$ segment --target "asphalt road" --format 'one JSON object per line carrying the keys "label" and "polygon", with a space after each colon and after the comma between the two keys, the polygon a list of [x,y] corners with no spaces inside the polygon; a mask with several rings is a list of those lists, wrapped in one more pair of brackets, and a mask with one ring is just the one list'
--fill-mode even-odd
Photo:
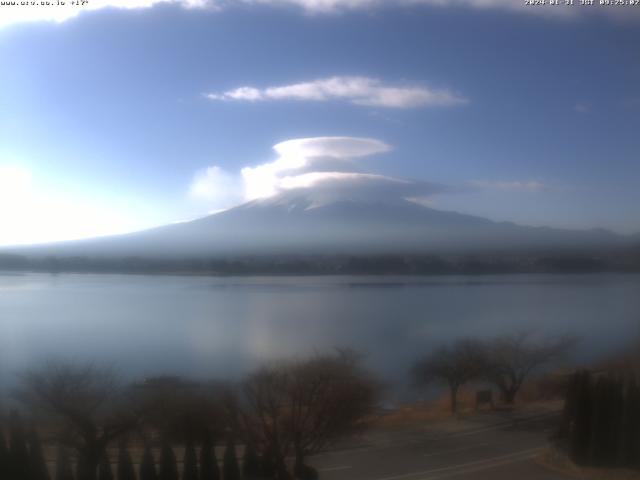
{"label": "asphalt road", "polygon": [[374,431],[364,436],[356,443],[346,445],[341,449],[314,456],[309,462],[319,470],[321,480],[432,480],[450,478],[484,480],[561,480],[569,477],[548,469],[536,462],[536,458],[548,445],[548,439],[553,430],[555,423],[554,416],[530,417],[513,422],[510,418],[495,415],[460,421],[454,430],[427,427],[389,431]]}

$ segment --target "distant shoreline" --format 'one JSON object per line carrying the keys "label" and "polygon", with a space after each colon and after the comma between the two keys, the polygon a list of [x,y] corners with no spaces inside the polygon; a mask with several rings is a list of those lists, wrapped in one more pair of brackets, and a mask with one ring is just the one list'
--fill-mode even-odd
{"label": "distant shoreline", "polygon": [[334,276],[365,275],[380,276],[399,275],[404,276],[534,274],[575,274],[640,273],[640,255],[633,254],[623,255],[616,254],[600,255],[584,253],[549,253],[548,255],[534,254],[400,255],[326,255],[288,256],[278,255],[225,257],[221,258],[173,258],[63,256],[46,256],[34,257],[10,254],[0,254],[0,272],[61,273],[99,273],[222,277],[267,275],[272,276]]}

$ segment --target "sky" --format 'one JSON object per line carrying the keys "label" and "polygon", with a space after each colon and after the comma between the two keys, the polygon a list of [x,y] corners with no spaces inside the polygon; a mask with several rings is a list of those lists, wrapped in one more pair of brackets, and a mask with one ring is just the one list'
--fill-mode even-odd
{"label": "sky", "polygon": [[0,5],[0,245],[36,243],[121,233],[195,218],[294,188],[408,198],[432,207],[477,215],[499,221],[568,228],[607,228],[624,234],[640,232],[640,53],[640,5],[610,6],[557,5],[527,6],[520,0],[90,0],[83,3],[53,0],[50,5]]}

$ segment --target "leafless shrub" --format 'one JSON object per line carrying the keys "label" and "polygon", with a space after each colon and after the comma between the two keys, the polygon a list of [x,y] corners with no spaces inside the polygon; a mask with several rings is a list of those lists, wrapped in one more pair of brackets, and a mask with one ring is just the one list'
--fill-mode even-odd
{"label": "leafless shrub", "polygon": [[300,469],[304,464],[305,457],[326,448],[341,438],[357,431],[363,426],[363,419],[374,410],[377,400],[378,386],[371,376],[361,368],[358,358],[349,352],[344,351],[331,355],[320,355],[307,360],[283,365],[262,368],[248,378],[245,384],[244,397],[246,402],[245,419],[249,431],[254,434],[265,455],[272,457],[276,473],[284,469],[284,460],[288,454],[295,454],[296,468]]}
{"label": "leafless shrub", "polygon": [[456,413],[458,406],[458,392],[463,385],[477,378],[482,374],[484,366],[484,347],[480,341],[469,338],[465,338],[456,341],[449,345],[442,346],[420,360],[413,366],[412,373],[416,384],[423,386],[435,382],[446,385],[450,391],[450,405],[452,413]]}
{"label": "leafless shrub", "polygon": [[498,387],[505,403],[512,404],[524,383],[537,369],[550,364],[560,359],[572,349],[577,342],[577,338],[572,336],[563,336],[555,338],[538,338],[531,332],[519,332],[500,336],[486,342],[484,349],[484,377]]}
{"label": "leafless shrub", "polygon": [[78,479],[83,480],[93,480],[101,457],[108,444],[135,427],[137,419],[128,408],[123,408],[122,390],[112,369],[89,364],[83,365],[70,362],[50,362],[38,368],[32,369],[24,374],[17,395],[35,415],[44,415],[56,428],[59,442],[71,447],[76,451],[78,460]]}

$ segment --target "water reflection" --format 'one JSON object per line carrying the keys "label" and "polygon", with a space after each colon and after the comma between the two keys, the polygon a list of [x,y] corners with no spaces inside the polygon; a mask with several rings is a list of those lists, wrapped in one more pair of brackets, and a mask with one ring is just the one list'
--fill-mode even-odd
{"label": "water reflection", "polygon": [[27,274],[0,276],[1,363],[4,382],[10,379],[13,372],[51,355],[115,363],[124,373],[136,376],[159,372],[185,374],[194,377],[233,377],[248,371],[258,362],[344,346],[352,347],[366,354],[368,364],[392,384],[404,385],[408,366],[425,351],[439,343],[458,336],[486,336],[531,327],[547,334],[571,332],[584,338],[576,355],[583,358],[598,356],[619,347],[638,332],[640,313],[640,275],[550,275],[410,277],[232,277],[228,278],[118,275],[61,275]]}

